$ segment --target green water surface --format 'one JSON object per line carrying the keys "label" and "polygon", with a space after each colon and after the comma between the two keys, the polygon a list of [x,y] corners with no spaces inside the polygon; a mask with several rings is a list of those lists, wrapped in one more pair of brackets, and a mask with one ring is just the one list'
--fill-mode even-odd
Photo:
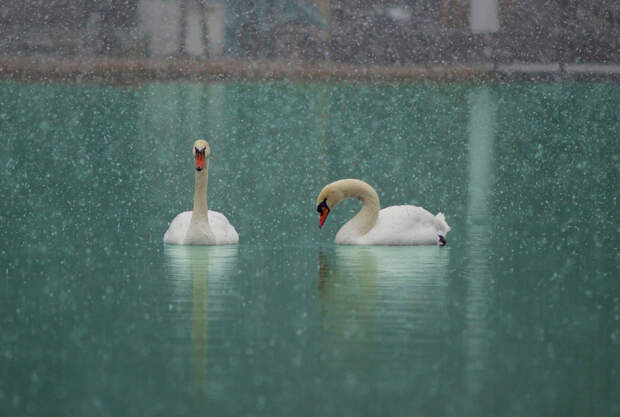
{"label": "green water surface", "polygon": [[[608,416],[620,414],[620,256],[618,210],[620,155],[620,86],[616,84],[364,85],[358,84],[162,83],[130,88],[2,83],[0,87],[0,410],[2,416]],[[337,230],[360,208],[357,201],[348,201],[332,211],[325,227],[319,231],[315,197],[326,183],[345,177],[361,178],[377,189],[382,205],[414,204],[445,213],[451,228],[446,247],[339,247],[332,243]],[[200,136],[210,141],[209,208],[223,212],[240,233],[240,245],[225,247],[164,246],[162,237],[173,217],[192,206],[193,180],[191,145]]]}

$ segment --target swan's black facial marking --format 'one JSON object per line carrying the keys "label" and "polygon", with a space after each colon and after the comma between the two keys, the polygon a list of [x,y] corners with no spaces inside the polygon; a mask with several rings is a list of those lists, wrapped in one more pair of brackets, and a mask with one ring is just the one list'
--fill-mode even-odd
{"label": "swan's black facial marking", "polygon": [[322,227],[330,211],[329,206],[328,208],[326,201],[326,197],[317,207],[317,212],[320,214],[319,227]]}
{"label": "swan's black facial marking", "polygon": [[326,197],[317,207],[317,212],[322,213],[324,208],[328,210],[329,210],[329,206],[328,208],[326,201]]}

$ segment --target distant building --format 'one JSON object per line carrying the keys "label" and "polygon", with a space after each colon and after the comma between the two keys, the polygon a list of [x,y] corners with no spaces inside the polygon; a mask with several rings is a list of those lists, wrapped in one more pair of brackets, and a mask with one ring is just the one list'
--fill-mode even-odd
{"label": "distant building", "polygon": [[159,0],[139,0],[137,16],[138,26],[138,32],[144,40],[146,48],[145,54],[152,57],[162,57],[180,55],[184,54],[196,57],[220,58],[223,54],[225,41],[226,7],[225,2],[211,1],[181,1]]}
{"label": "distant building", "polygon": [[199,59],[218,59],[225,57],[260,59],[326,60],[356,64],[426,64],[488,62],[585,62],[620,63],[620,3],[616,0],[592,0],[585,2],[577,0],[419,0],[408,2],[397,0],[109,0],[97,2],[85,0],[59,0],[52,2],[37,0],[0,0],[0,55],[50,54],[60,56],[90,56],[147,57],[190,56]]}

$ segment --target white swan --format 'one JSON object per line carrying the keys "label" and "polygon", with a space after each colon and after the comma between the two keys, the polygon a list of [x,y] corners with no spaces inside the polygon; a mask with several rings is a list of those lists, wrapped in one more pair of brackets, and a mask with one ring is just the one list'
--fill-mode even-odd
{"label": "white swan", "polygon": [[194,144],[193,150],[195,161],[195,175],[194,206],[193,211],[182,212],[174,218],[163,238],[165,243],[174,244],[197,245],[221,245],[238,243],[239,238],[237,232],[224,215],[218,212],[207,209],[207,192],[209,159],[211,152],[208,143],[204,140],[197,140]]}
{"label": "white swan", "polygon": [[317,198],[317,210],[320,214],[319,227],[322,227],[330,211],[346,198],[358,198],[362,203],[362,207],[359,213],[341,227],[335,238],[335,244],[359,245],[433,245],[438,244],[442,246],[446,244],[445,236],[451,230],[441,212],[435,216],[423,208],[410,205],[391,206],[381,210],[378,196],[374,189],[365,182],[355,179],[343,179],[331,183],[324,187]]}

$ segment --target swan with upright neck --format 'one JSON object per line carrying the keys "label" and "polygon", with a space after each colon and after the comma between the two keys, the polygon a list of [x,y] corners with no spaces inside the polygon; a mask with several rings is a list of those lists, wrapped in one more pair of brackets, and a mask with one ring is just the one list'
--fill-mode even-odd
{"label": "swan with upright neck", "polygon": [[182,212],[174,218],[165,234],[163,239],[165,243],[191,245],[221,245],[238,243],[238,234],[224,214],[207,209],[207,192],[209,159],[211,152],[209,145],[205,140],[200,139],[194,143],[193,150],[195,165],[195,179],[193,211]]}
{"label": "swan with upright neck", "polygon": [[355,198],[361,201],[362,209],[338,231],[335,240],[336,244],[359,245],[438,245],[442,246],[446,244],[445,236],[450,231],[450,227],[446,222],[443,213],[433,215],[424,208],[410,205],[391,206],[380,210],[379,198],[376,192],[369,184],[357,179],[342,179],[326,185],[321,191],[317,199],[317,210],[320,214],[319,227],[322,227],[330,211],[344,200],[350,198]]}

